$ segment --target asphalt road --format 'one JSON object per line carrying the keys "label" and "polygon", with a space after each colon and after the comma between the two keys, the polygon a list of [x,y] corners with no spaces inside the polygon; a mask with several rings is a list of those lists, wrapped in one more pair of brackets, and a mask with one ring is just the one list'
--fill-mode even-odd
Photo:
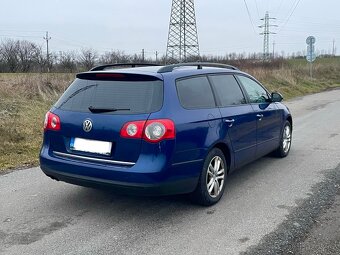
{"label": "asphalt road", "polygon": [[[239,170],[229,177],[223,199],[215,206],[207,208],[193,205],[182,196],[157,198],[119,196],[111,193],[71,185],[51,180],[37,168],[16,171],[0,176],[0,254],[163,254],[239,254],[245,252],[249,254],[256,254],[260,247],[266,247],[268,253],[276,254],[274,245],[289,242],[284,235],[272,242],[276,233],[289,231],[290,224],[307,232],[310,224],[303,210],[317,214],[323,202],[332,201],[333,176],[339,172],[340,154],[340,89],[297,99],[288,103],[294,117],[293,145],[289,157],[282,159],[266,157]],[[297,213],[300,222],[291,222]],[[324,190],[317,187],[330,188]]]}

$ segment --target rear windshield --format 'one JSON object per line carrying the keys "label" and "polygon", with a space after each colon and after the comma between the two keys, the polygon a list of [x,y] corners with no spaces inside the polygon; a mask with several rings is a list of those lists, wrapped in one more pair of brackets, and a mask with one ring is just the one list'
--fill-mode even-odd
{"label": "rear windshield", "polygon": [[163,103],[163,82],[158,80],[154,81],[112,81],[76,79],[70,86],[56,103],[54,107],[64,110],[82,112],[90,112],[89,107],[103,109],[123,109],[107,113],[108,114],[141,114],[159,111]]}

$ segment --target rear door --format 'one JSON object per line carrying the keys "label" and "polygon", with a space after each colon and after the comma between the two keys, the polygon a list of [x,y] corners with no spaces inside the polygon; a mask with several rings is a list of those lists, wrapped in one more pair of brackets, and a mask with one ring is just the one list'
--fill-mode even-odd
{"label": "rear door", "polygon": [[280,132],[282,124],[281,125],[282,120],[281,115],[275,103],[272,103],[269,99],[269,94],[260,84],[254,80],[250,78],[245,76],[239,75],[238,78],[242,84],[248,96],[250,102],[255,112],[257,120],[257,158],[267,154],[273,150],[278,146],[279,142]]}
{"label": "rear door", "polygon": [[251,161],[254,160],[256,151],[256,120],[253,108],[248,104],[238,83],[234,76],[230,74],[219,75],[210,75],[209,78],[213,86],[216,93],[218,103],[222,117],[223,122],[222,129],[223,136],[229,135],[233,148],[235,163],[235,167],[239,167],[246,164]]}
{"label": "rear door", "polygon": [[176,116],[174,117],[176,124],[176,153],[174,159],[174,163],[180,163],[193,161],[202,159],[205,155],[206,151],[218,138],[218,132],[221,120],[221,116],[216,104],[212,89],[207,76],[203,75],[202,76],[186,77],[176,81],[176,85],[180,106],[180,107],[176,112]]}
{"label": "rear door", "polygon": [[[125,139],[120,136],[120,131],[124,124],[130,121],[147,120],[150,113],[158,111],[162,107],[163,99],[163,82],[156,77],[119,74],[91,74],[89,75],[79,76],[58,101],[54,106],[53,113],[60,117],[61,125],[61,131],[55,134],[51,134],[50,146],[53,151],[93,157],[106,158],[112,160],[134,162],[138,159],[140,152],[141,140],[135,139]],[[105,154],[99,153],[92,147],[97,145],[90,142],[95,141],[107,142],[111,144],[109,148],[110,152]],[[108,143],[99,143],[99,147],[106,147]]]}

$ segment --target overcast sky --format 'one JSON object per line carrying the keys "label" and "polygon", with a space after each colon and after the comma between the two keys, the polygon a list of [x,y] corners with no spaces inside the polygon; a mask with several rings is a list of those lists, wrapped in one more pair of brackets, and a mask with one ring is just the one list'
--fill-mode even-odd
{"label": "overcast sky", "polygon": [[[33,41],[43,45],[44,31],[49,31],[51,37],[50,46],[52,51],[78,50],[82,48],[94,48],[100,53],[111,50],[119,49],[129,53],[140,53],[143,47],[149,57],[154,56],[155,51],[165,54],[171,6],[171,0],[98,0],[94,1],[84,0],[17,0],[9,1],[1,0],[0,17],[0,40],[6,38],[25,39]],[[259,19],[269,10],[270,15],[277,18],[276,23],[279,27],[272,30],[278,34],[271,38],[271,45],[275,39],[277,51],[293,52],[302,51],[306,48],[305,38],[312,34],[317,38],[316,49],[331,51],[333,39],[340,45],[340,0],[332,0],[314,1],[310,0],[246,0],[249,7],[250,17],[248,16],[244,0],[195,0],[196,14],[201,54],[216,54],[220,55],[232,52],[262,52],[263,39],[259,34],[262,30],[256,26],[263,24]]]}

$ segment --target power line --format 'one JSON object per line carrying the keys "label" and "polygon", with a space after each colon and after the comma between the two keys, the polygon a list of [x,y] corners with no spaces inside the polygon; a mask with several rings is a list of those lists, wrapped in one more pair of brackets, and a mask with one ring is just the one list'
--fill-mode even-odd
{"label": "power line", "polygon": [[279,32],[281,32],[283,29],[288,23],[290,19],[294,13],[297,7],[301,1],[302,0],[298,0],[294,3],[296,3],[292,10],[292,11],[288,17],[286,21],[281,27]]}
{"label": "power line", "polygon": [[257,34],[255,30],[254,22],[253,21],[249,10],[248,5],[246,1],[247,0],[244,0],[245,5],[249,19],[251,23],[254,33]]}
{"label": "power line", "polygon": [[0,37],[12,37],[27,38],[42,38],[39,36],[35,36],[21,35],[0,35]]}
{"label": "power line", "polygon": [[260,20],[260,17],[258,5],[257,0],[255,0],[255,3],[258,17]]}
{"label": "power line", "polygon": [[46,31],[42,31],[34,30],[36,31],[24,30],[0,30],[2,32],[17,32],[32,33],[43,33]]}
{"label": "power line", "polygon": [[280,4],[278,6],[277,10],[275,12],[276,16],[278,14],[281,9],[283,5],[284,0],[281,0]]}

